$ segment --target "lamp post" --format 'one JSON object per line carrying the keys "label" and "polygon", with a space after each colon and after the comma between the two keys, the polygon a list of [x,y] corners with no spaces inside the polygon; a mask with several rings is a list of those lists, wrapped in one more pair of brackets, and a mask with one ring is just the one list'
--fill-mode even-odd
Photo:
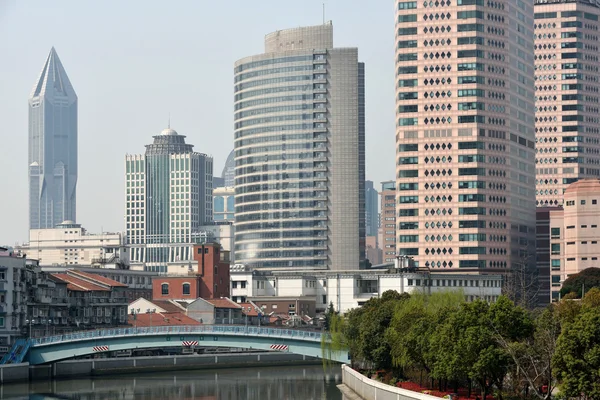
{"label": "lamp post", "polygon": [[32,325],[35,324],[35,320],[33,319],[26,319],[25,323],[29,325],[29,339],[33,338],[32,337]]}
{"label": "lamp post", "polygon": [[134,328],[136,335],[137,333],[137,316],[139,313],[140,309],[138,308],[137,310],[133,308],[131,310],[131,315],[133,316],[134,324]]}

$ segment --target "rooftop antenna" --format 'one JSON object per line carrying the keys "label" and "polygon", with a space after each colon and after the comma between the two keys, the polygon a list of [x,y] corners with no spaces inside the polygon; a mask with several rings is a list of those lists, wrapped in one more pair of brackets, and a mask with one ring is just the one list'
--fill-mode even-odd
{"label": "rooftop antenna", "polygon": [[325,25],[325,3],[322,3],[323,13],[323,25]]}
{"label": "rooftop antenna", "polygon": [[169,111],[168,124],[168,129],[170,129],[170,122],[171,118],[170,113]]}

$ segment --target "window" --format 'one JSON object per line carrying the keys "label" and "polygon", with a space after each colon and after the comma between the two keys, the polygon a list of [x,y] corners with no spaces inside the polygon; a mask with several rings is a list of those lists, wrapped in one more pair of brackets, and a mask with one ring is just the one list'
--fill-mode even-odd
{"label": "window", "polygon": [[190,284],[188,283],[184,283],[182,286],[182,291],[183,295],[190,295]]}
{"label": "window", "polygon": [[554,238],[559,238],[560,236],[560,228],[551,228],[551,237]]}
{"label": "window", "polygon": [[553,270],[560,270],[560,259],[555,259],[551,260],[551,266]]}
{"label": "window", "polygon": [[164,295],[168,295],[169,293],[169,284],[165,283],[164,282],[161,286],[161,294]]}
{"label": "window", "polygon": [[560,253],[560,244],[551,244],[551,254],[554,255],[559,255]]}
{"label": "window", "polygon": [[241,284],[241,288],[244,289],[246,288],[246,281],[242,281],[240,282]]}
{"label": "window", "polygon": [[322,302],[323,304],[327,304],[327,297],[326,295],[322,295]]}

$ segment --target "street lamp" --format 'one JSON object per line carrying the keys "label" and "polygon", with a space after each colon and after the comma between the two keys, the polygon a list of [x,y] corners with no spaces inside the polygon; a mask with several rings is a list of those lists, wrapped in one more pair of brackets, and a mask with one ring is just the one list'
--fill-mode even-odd
{"label": "street lamp", "polygon": [[131,310],[131,314],[133,317],[134,323],[134,327],[136,334],[137,332],[137,315],[138,315],[140,311],[139,307],[137,310],[133,308]]}
{"label": "street lamp", "polygon": [[36,323],[35,320],[36,319],[26,319],[25,321],[29,326],[29,339],[33,338],[32,337],[32,325]]}

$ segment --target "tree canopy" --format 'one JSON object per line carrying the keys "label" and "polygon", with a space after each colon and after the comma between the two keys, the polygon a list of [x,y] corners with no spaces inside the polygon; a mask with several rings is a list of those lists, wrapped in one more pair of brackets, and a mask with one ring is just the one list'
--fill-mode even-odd
{"label": "tree canopy", "polygon": [[600,288],[600,268],[591,267],[583,270],[577,274],[569,276],[563,283],[560,293],[562,297],[570,293],[576,293],[577,298],[581,298],[584,290],[587,291],[593,288]]}

